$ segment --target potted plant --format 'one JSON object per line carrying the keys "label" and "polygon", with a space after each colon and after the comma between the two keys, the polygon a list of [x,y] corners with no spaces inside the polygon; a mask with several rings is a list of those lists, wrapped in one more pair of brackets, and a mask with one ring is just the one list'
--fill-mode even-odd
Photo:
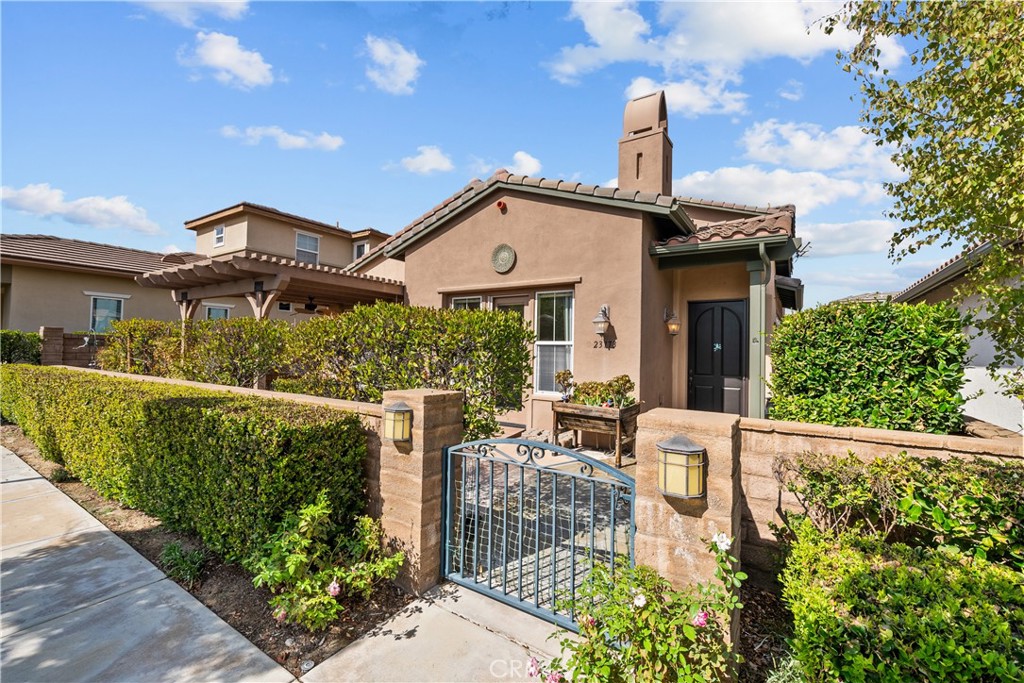
{"label": "potted plant", "polygon": [[564,430],[574,430],[575,442],[579,443],[580,432],[593,432],[614,435],[616,467],[621,467],[621,454],[623,446],[635,442],[636,420],[641,410],[641,405],[632,394],[636,384],[626,375],[621,375],[605,382],[592,381],[575,383],[571,371],[563,370],[555,374],[555,379],[562,389],[562,402],[553,404],[552,441],[557,442],[558,437]]}

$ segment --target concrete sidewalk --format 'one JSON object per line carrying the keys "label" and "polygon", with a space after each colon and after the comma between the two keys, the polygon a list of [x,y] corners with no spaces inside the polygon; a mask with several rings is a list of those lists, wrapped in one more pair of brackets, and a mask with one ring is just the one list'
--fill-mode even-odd
{"label": "concrete sidewalk", "polygon": [[338,681],[393,682],[397,683],[434,682],[536,681],[526,675],[530,656],[545,662],[560,653],[557,639],[547,639],[556,629],[553,625],[489,598],[447,582],[411,604],[390,620],[323,662],[301,678],[304,683],[332,683]]}
{"label": "concrete sidewalk", "polygon": [[5,683],[37,681],[250,681],[293,682],[291,674],[272,660],[6,448],[0,447],[0,554],[0,666]]}

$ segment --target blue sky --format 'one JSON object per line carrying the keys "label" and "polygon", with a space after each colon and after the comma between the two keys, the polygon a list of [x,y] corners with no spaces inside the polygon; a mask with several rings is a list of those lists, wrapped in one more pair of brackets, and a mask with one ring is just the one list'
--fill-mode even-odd
{"label": "blue sky", "polygon": [[[900,289],[936,266],[947,255],[928,250],[897,266],[887,260],[887,240],[896,227],[883,216],[888,203],[880,183],[898,177],[885,151],[859,131],[856,86],[835,62],[835,50],[852,44],[853,35],[825,36],[813,23],[836,8],[836,3],[560,3],[110,2],[2,2],[2,226],[5,233],[43,233],[154,250],[193,249],[193,237],[182,222],[241,201],[260,203],[354,230],[370,226],[392,234],[476,177],[486,177],[497,168],[604,185],[614,183],[623,107],[629,98],[663,87],[668,96],[676,194],[759,205],[797,204],[798,234],[813,246],[796,264],[810,304],[866,291]],[[882,56],[897,72],[908,67],[905,49],[892,42]]]}

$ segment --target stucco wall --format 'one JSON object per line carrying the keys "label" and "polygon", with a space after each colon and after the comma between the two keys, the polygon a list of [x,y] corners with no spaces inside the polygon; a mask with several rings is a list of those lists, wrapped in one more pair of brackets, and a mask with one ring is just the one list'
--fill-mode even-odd
{"label": "stucco wall", "polygon": [[[244,250],[247,243],[247,222],[245,216],[234,216],[223,221],[204,225],[196,230],[196,253],[208,256],[217,256]],[[224,238],[224,244],[218,247],[214,247],[214,229],[220,225],[225,225]]]}
{"label": "stucco wall", "polygon": [[352,262],[352,240],[344,234],[327,234],[323,231],[302,228],[263,216],[252,215],[248,217],[247,246],[250,249],[295,259],[296,249],[296,234],[302,233],[319,237],[319,264],[342,267]]}
{"label": "stucco wall", "polygon": [[361,274],[394,280],[401,282],[405,282],[405,262],[397,259],[380,259],[368,267],[360,269],[358,272]]}

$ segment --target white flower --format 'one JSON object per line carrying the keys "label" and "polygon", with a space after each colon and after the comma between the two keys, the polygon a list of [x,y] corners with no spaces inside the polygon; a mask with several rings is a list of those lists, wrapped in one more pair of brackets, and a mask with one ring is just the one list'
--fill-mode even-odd
{"label": "white flower", "polygon": [[731,539],[722,532],[719,532],[713,535],[712,541],[720,551],[725,552],[731,548]]}
{"label": "white flower", "polygon": [[638,593],[633,600],[633,605],[637,608],[643,608],[646,604],[647,601],[645,595],[642,593]]}

